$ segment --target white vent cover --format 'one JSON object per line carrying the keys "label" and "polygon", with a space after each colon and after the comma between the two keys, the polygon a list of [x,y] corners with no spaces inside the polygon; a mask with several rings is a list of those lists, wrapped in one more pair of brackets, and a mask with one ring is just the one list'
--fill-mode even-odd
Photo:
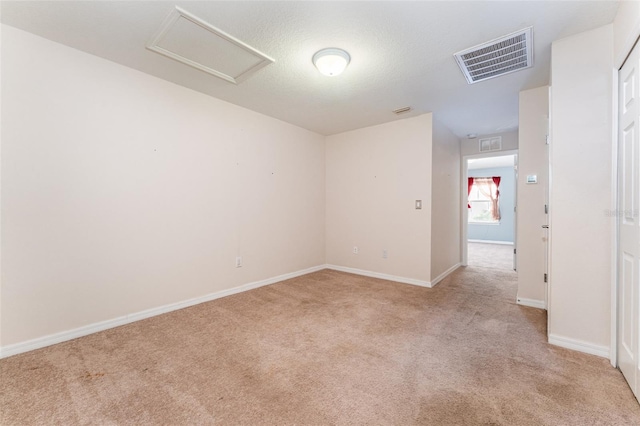
{"label": "white vent cover", "polygon": [[533,28],[529,27],[519,31],[462,51],[454,54],[456,60],[468,83],[471,84],[528,68],[533,67]]}
{"label": "white vent cover", "polygon": [[413,109],[409,106],[407,106],[405,107],[399,108],[395,110],[392,111],[393,113],[397,115],[402,114],[408,112],[409,112]]}
{"label": "white vent cover", "polygon": [[497,151],[502,149],[501,138],[500,136],[496,137],[488,138],[483,138],[479,139],[479,152]]}
{"label": "white vent cover", "polygon": [[252,73],[275,61],[259,51],[186,11],[176,6],[155,35],[147,45],[148,49],[195,68],[235,84],[245,79]]}

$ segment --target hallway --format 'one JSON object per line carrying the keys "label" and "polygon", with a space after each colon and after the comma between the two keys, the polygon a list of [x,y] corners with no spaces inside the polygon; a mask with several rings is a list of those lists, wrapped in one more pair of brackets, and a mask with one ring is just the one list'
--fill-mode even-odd
{"label": "hallway", "polygon": [[468,265],[473,266],[506,270],[513,270],[513,245],[492,244],[486,243],[468,242]]}

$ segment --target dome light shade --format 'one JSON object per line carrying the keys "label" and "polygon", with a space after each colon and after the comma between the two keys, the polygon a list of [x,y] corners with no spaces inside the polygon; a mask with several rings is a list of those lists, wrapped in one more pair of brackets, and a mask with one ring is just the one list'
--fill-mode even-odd
{"label": "dome light shade", "polygon": [[323,49],[315,53],[312,60],[317,69],[323,74],[329,76],[336,76],[342,73],[350,62],[350,56],[346,51],[336,48],[326,48],[328,49]]}

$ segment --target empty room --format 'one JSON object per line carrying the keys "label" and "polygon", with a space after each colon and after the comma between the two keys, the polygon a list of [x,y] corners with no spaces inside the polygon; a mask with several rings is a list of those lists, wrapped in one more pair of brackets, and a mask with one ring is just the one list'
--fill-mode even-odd
{"label": "empty room", "polygon": [[0,3],[0,424],[264,425],[640,425],[640,129],[640,45],[640,1],[619,1],[7,1]]}

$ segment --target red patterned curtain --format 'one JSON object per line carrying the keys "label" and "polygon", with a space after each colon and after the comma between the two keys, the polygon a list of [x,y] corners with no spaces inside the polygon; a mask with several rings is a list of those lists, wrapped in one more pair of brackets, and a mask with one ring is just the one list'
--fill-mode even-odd
{"label": "red patterned curtain", "polygon": [[491,197],[492,205],[492,215],[494,219],[499,220],[500,218],[499,206],[498,201],[500,192],[499,191],[499,187],[501,179],[501,177],[492,177],[492,180],[495,186],[495,197]]}
{"label": "red patterned curtain", "polygon": [[[500,220],[499,203],[499,185],[502,177],[493,177],[481,178],[475,177],[477,178],[469,178],[473,180],[472,185],[475,184],[480,192],[485,196],[489,198],[491,202],[491,206],[490,210],[491,214],[493,220]],[[469,191],[472,190],[470,186]]]}

